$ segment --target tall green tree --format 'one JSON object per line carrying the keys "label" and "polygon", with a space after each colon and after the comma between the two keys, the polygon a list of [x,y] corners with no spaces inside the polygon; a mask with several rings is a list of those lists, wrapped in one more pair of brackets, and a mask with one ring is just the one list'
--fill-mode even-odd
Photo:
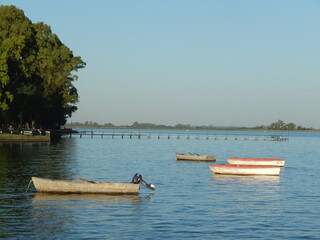
{"label": "tall green tree", "polygon": [[285,129],[286,124],[281,120],[279,120],[276,122],[271,123],[270,127],[268,128],[272,129],[279,130],[283,129],[281,130]]}
{"label": "tall green tree", "polygon": [[78,79],[74,72],[86,66],[79,56],[74,56],[72,51],[60,41],[57,35],[53,34],[49,26],[41,22],[37,23],[33,23],[25,16],[23,11],[13,6],[0,6],[0,122],[3,124],[13,123],[17,126],[28,122],[30,126],[40,127],[53,129],[65,124],[67,117],[71,117],[72,113],[77,110],[78,95],[77,91],[72,82]]}

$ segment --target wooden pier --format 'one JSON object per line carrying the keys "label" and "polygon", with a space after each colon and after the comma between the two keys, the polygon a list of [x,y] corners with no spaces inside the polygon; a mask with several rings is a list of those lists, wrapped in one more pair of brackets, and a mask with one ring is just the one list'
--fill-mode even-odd
{"label": "wooden pier", "polygon": [[139,139],[143,138],[152,139],[172,139],[179,140],[185,139],[187,140],[194,139],[201,140],[199,139],[212,140],[253,140],[276,141],[288,141],[290,137],[282,135],[255,135],[257,136],[249,135],[241,135],[223,134],[219,135],[191,134],[168,134],[160,133],[162,134],[150,133],[141,133],[143,132],[135,133],[129,133],[107,132],[83,131],[71,132],[73,133],[68,134],[71,139],[74,136],[79,136],[80,138],[85,137],[89,137],[93,138],[96,137],[105,138],[103,137],[120,138]]}

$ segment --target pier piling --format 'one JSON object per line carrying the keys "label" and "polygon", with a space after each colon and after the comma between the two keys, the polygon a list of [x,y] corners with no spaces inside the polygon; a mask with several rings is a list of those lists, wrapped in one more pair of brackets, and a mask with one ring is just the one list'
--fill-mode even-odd
{"label": "pier piling", "polygon": [[69,137],[72,138],[72,136],[79,136],[81,139],[85,136],[90,136],[92,139],[95,136],[100,136],[102,139],[106,136],[111,136],[112,139],[119,137],[123,139],[128,136],[130,139],[135,138],[140,139],[145,138],[150,139],[155,136],[157,139],[161,139],[163,137],[169,140],[172,139],[178,139],[176,140],[184,139],[188,140],[193,139],[199,140],[203,139],[210,140],[246,140],[246,141],[250,140],[279,141],[288,141],[290,136],[272,135],[264,135],[258,136],[242,135],[236,134],[238,135],[229,134],[231,135],[204,135],[198,134],[198,135],[180,134],[173,135],[171,134],[155,134],[147,133],[149,134],[139,133],[117,133],[113,132],[111,133],[105,132],[101,133],[97,133],[93,131],[77,131],[79,132],[70,133]]}

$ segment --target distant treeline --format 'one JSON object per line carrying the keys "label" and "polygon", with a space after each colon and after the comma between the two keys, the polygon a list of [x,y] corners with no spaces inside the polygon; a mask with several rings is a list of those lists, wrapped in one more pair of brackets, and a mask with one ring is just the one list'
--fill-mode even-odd
{"label": "distant treeline", "polygon": [[296,124],[292,123],[285,123],[281,120],[276,121],[278,122],[274,122],[267,126],[262,125],[253,127],[226,127],[209,125],[205,126],[193,126],[189,124],[177,124],[173,126],[153,124],[154,123],[143,123],[135,122],[131,125],[124,125],[118,126],[111,123],[106,123],[102,125],[97,123],[98,122],[87,121],[83,123],[79,122],[75,122],[67,123],[65,127],[80,128],[100,128],[123,129],[181,129],[204,130],[219,130],[223,129],[234,130],[280,130],[284,131],[291,130],[316,130],[313,128],[308,128],[300,126],[296,126]]}

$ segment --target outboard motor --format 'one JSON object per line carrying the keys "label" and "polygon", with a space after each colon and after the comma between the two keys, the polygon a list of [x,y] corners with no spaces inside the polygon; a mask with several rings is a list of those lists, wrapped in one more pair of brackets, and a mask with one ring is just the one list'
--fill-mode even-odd
{"label": "outboard motor", "polygon": [[133,177],[131,183],[136,184],[140,184],[150,189],[151,190],[155,190],[155,186],[153,184],[149,184],[145,182],[142,178],[142,175],[138,173],[136,173]]}

